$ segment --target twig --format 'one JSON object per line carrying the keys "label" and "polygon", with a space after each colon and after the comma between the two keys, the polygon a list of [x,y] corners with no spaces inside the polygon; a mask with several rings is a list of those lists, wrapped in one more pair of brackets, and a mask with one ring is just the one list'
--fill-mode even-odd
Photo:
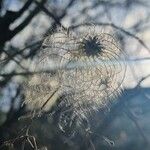
{"label": "twig", "polygon": [[[13,60],[16,64],[22,68],[22,69],[27,70],[27,68],[26,68],[20,64],[20,62],[10,55],[7,51],[3,50],[2,51],[8,56],[7,60],[9,57],[9,60]],[[6,63],[4,59],[3,62],[4,63]]]}

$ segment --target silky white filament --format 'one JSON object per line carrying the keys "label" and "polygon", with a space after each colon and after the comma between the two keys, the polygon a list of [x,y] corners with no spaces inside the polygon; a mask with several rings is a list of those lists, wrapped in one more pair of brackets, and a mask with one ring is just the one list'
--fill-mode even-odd
{"label": "silky white filament", "polygon": [[81,125],[83,120],[88,120],[89,116],[95,111],[107,106],[109,102],[113,100],[117,97],[121,90],[121,84],[124,78],[126,68],[124,52],[120,48],[118,42],[111,34],[105,33],[100,33],[96,30],[92,31],[88,33],[84,30],[77,34],[72,31],[68,32],[61,30],[47,37],[44,41],[40,52],[38,55],[38,59],[36,62],[35,71],[41,71],[41,74],[34,74],[25,85],[25,94],[26,98],[25,102],[29,109],[37,110],[42,112],[49,111],[54,107],[54,112],[59,112],[59,120],[58,124],[63,131],[67,125],[72,126],[72,124]]}

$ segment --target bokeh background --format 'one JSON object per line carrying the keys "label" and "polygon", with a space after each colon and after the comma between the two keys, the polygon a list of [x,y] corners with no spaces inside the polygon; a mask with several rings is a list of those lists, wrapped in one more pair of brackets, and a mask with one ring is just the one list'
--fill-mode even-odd
{"label": "bokeh background", "polygon": [[[150,0],[0,0],[0,149],[19,149],[62,150],[78,149],[101,150],[149,150],[150,148],[150,73],[150,4]],[[127,71],[122,85],[123,87],[123,91],[116,102],[111,105],[107,111],[98,112],[91,124],[92,128],[90,132],[80,131],[81,134],[71,135],[66,135],[60,131],[55,122],[51,118],[50,116],[39,117],[32,119],[24,119],[19,117],[29,114],[25,105],[21,106],[24,99],[22,87],[22,82],[27,76],[26,72],[28,71],[29,63],[36,55],[40,48],[44,38],[48,35],[54,33],[58,27],[62,27],[76,29],[83,25],[91,25],[93,24],[102,28],[102,31],[106,27],[110,27],[114,30],[115,35],[120,42],[122,50],[126,53],[127,58],[132,60],[131,62],[127,62]]]}

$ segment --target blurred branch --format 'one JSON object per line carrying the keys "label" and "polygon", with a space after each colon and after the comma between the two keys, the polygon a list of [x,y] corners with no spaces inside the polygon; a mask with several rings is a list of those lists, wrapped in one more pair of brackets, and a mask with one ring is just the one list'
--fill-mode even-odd
{"label": "blurred branch", "polygon": [[60,22],[60,21],[59,17],[56,16],[45,7],[41,5],[39,5],[41,4],[37,1],[34,2],[38,5],[36,6],[39,6],[41,10],[45,12],[48,16],[54,19],[54,20],[57,24],[58,25],[64,28],[65,30],[65,28]]}
{"label": "blurred branch", "polygon": [[[7,18],[7,20],[7,25],[9,25],[22,15],[29,7],[32,3],[34,1],[32,0],[27,0],[23,7],[17,12],[12,11],[8,10],[7,11],[5,15],[0,19],[2,19],[1,22],[3,22],[5,25],[6,21]],[[3,2],[1,1],[0,1],[1,4]],[[8,19],[8,18],[12,18],[10,19]]]}
{"label": "blurred branch", "polygon": [[[62,26],[60,22],[60,21],[66,14],[67,8],[71,7],[73,3],[76,0],[71,0],[68,4],[64,10],[64,11],[61,16],[58,17],[53,14],[47,9],[39,2],[35,1],[35,2],[38,6],[38,8],[43,10],[47,15],[54,19],[55,23],[54,21],[54,24],[58,24],[58,25]],[[17,32],[18,32],[27,25],[32,18],[32,16],[33,18],[36,12],[37,14],[38,9],[35,10],[30,14],[31,15],[27,17],[26,20],[13,31],[13,34],[17,34]],[[40,43],[40,45],[42,40],[39,41],[34,43],[28,46],[21,51],[19,51],[12,55],[12,56],[10,54],[6,61],[8,62],[11,59],[17,63],[18,64],[19,64],[13,57],[14,57],[19,54],[23,54],[21,53],[27,48],[29,48]],[[20,15],[22,11],[23,13],[23,10],[27,9],[27,8],[31,2],[29,3],[28,1],[20,11]],[[65,30],[65,27],[64,28]]]}
{"label": "blurred branch", "polygon": [[[21,49],[16,52],[12,53],[14,54],[8,54],[10,55],[6,58],[2,60],[2,61],[6,63],[10,61],[8,60],[12,60],[18,55],[19,55],[25,58],[29,57],[32,52],[28,53],[30,54],[24,55],[23,54],[26,49],[31,49],[29,50],[33,51],[33,48],[36,47],[40,47],[42,43],[43,39],[41,39],[37,41],[32,43]],[[7,52],[8,53],[6,49],[5,52]]]}
{"label": "blurred branch", "polygon": [[42,0],[39,4],[39,6],[35,8],[25,20],[17,27],[12,31],[11,30],[10,38],[11,38],[17,34],[19,32],[30,23],[30,22],[37,13],[41,11],[40,9],[40,5],[41,7],[46,1],[47,0]]}
{"label": "blurred branch", "polygon": [[[20,62],[13,57],[11,57],[11,56],[7,51],[3,50],[2,50],[8,57],[9,61],[12,60],[19,66],[23,69],[26,70],[27,70],[25,67],[20,64]],[[2,62],[5,64],[5,61]]]}
{"label": "blurred branch", "polygon": [[51,10],[49,10],[45,7],[42,5],[40,5],[38,1],[35,1],[35,2],[42,10],[43,11],[50,17],[56,22],[54,23],[60,26],[64,28],[62,29],[66,29],[67,28],[63,26],[60,21],[61,21],[62,18],[66,15],[67,11],[67,9],[71,7],[75,1],[76,0],[70,0],[70,1],[66,7],[65,8],[63,12],[60,16],[57,16],[51,12],[49,11]]}
{"label": "blurred branch", "polygon": [[[11,30],[9,29],[9,25],[14,22],[15,19],[21,16],[24,11],[30,6],[32,1],[27,1],[23,8],[18,12],[17,13],[12,11],[7,11],[3,18],[0,18],[0,32],[4,34],[0,34],[0,43],[1,47],[3,47],[5,42],[11,39],[19,32],[25,28],[30,22],[36,14],[41,11],[38,5],[29,15],[28,15],[24,21],[13,30]],[[41,6],[48,0],[43,0],[40,2],[40,6]]]}
{"label": "blurred branch", "polygon": [[16,13],[16,17],[14,18],[15,20],[21,16],[29,7],[32,3],[33,1],[33,0],[27,0],[23,7]]}

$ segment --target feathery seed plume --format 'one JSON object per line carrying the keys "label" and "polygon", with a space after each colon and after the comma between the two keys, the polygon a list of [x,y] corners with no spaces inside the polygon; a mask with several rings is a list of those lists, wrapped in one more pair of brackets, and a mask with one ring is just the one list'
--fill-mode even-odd
{"label": "feathery seed plume", "polygon": [[[55,33],[47,37],[44,41],[40,52],[38,55],[38,60],[35,71],[42,70],[43,73],[39,74],[34,74],[25,85],[25,94],[26,98],[25,102],[30,109],[41,111],[48,111],[55,107],[55,112],[59,111],[59,122],[60,128],[64,129],[67,125],[71,126],[74,122],[77,126],[78,125],[82,124],[82,120],[88,120],[89,115],[101,108],[106,107],[108,103],[117,97],[121,90],[121,84],[123,80],[125,73],[125,67],[123,51],[120,48],[118,42],[111,34],[107,33],[103,33],[96,30],[92,31],[88,33],[82,30],[77,33],[72,31],[68,32],[63,30],[60,30]],[[43,70],[50,70],[50,72],[45,72]]]}

